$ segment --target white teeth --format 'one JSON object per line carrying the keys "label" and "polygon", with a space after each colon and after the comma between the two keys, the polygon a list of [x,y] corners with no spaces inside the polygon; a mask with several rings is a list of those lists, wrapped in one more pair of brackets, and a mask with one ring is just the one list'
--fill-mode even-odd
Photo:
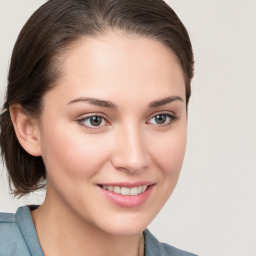
{"label": "white teeth", "polygon": [[103,185],[103,189],[113,192],[118,194],[127,195],[135,196],[144,192],[149,187],[146,185],[135,187],[130,188],[126,187],[115,186],[111,186]]}
{"label": "white teeth", "polygon": [[125,187],[121,187],[121,194],[124,195],[129,195],[129,188]]}
{"label": "white teeth", "polygon": [[147,188],[148,186],[147,185],[143,185],[142,188],[142,192],[144,192]]}
{"label": "white teeth", "polygon": [[113,192],[120,194],[121,190],[119,186],[113,186]]}
{"label": "white teeth", "polygon": [[138,188],[136,187],[132,187],[134,188],[130,188],[130,192],[129,195],[138,195]]}

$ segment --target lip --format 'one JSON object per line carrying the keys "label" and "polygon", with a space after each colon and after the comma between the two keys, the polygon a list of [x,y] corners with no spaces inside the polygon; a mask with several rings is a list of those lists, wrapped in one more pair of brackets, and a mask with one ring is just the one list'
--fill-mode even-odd
{"label": "lip", "polygon": [[[98,185],[98,186],[100,190],[108,200],[116,205],[126,208],[130,208],[137,207],[143,204],[149,198],[154,186],[155,185],[151,182],[140,182],[136,183],[112,183],[102,184]],[[114,192],[103,189],[102,185],[112,186],[129,187],[129,188],[138,186],[147,185],[148,187],[143,193],[133,196],[129,195],[123,195],[115,193]]]}

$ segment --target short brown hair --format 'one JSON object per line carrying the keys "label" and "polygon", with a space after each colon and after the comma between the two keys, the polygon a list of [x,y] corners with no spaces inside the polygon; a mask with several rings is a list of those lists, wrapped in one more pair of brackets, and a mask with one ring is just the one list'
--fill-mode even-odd
{"label": "short brown hair", "polygon": [[83,36],[98,36],[115,29],[141,36],[152,38],[164,44],[174,52],[180,61],[184,74],[186,90],[186,103],[188,103],[191,92],[190,82],[193,76],[193,68],[194,64],[192,46],[186,29],[174,11],[162,0],[50,0],[40,7],[29,19],[21,31],[14,47],[9,72],[6,99],[0,119],[0,127],[1,135],[0,139],[1,153],[5,162],[10,178],[10,185],[14,184],[13,193],[21,196],[45,186],[42,182],[46,177],[46,171],[42,158],[33,156],[27,153],[18,142],[10,116],[9,107],[13,104],[20,104],[29,115],[36,117],[40,115],[42,107],[42,98],[45,93],[52,88],[61,71],[56,64],[58,56],[69,46]]}

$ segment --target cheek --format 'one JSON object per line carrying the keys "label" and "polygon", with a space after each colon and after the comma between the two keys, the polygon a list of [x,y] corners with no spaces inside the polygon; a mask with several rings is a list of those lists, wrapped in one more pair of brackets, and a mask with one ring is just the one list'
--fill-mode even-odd
{"label": "cheek", "polygon": [[87,178],[95,174],[107,157],[108,154],[105,141],[100,139],[96,140],[94,136],[89,136],[85,134],[76,132],[69,130],[63,130],[56,128],[48,131],[44,131],[43,142],[42,140],[43,153],[43,157],[48,175],[61,174],[72,178],[79,177],[85,177]]}
{"label": "cheek", "polygon": [[186,127],[179,129],[175,132],[170,132],[158,137],[154,144],[153,142],[154,147],[151,147],[152,157],[159,168],[164,174],[166,176],[172,175],[172,177],[176,175],[177,179],[180,172],[182,165],[185,153],[186,145],[186,137],[187,139],[186,131]]}

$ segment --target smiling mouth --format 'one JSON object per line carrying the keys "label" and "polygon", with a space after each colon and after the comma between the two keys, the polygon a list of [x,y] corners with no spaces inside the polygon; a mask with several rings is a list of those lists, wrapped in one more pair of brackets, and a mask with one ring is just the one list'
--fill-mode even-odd
{"label": "smiling mouth", "polygon": [[139,182],[139,184],[121,183],[117,184],[98,184],[100,190],[107,199],[111,202],[120,207],[129,208],[138,207],[144,204],[149,198],[155,185],[155,183],[149,182]]}
{"label": "smiling mouth", "polygon": [[135,196],[140,194],[146,191],[149,186],[147,185],[136,186],[134,187],[115,186],[101,185],[100,187],[104,189],[105,190],[118,194],[128,196]]}

